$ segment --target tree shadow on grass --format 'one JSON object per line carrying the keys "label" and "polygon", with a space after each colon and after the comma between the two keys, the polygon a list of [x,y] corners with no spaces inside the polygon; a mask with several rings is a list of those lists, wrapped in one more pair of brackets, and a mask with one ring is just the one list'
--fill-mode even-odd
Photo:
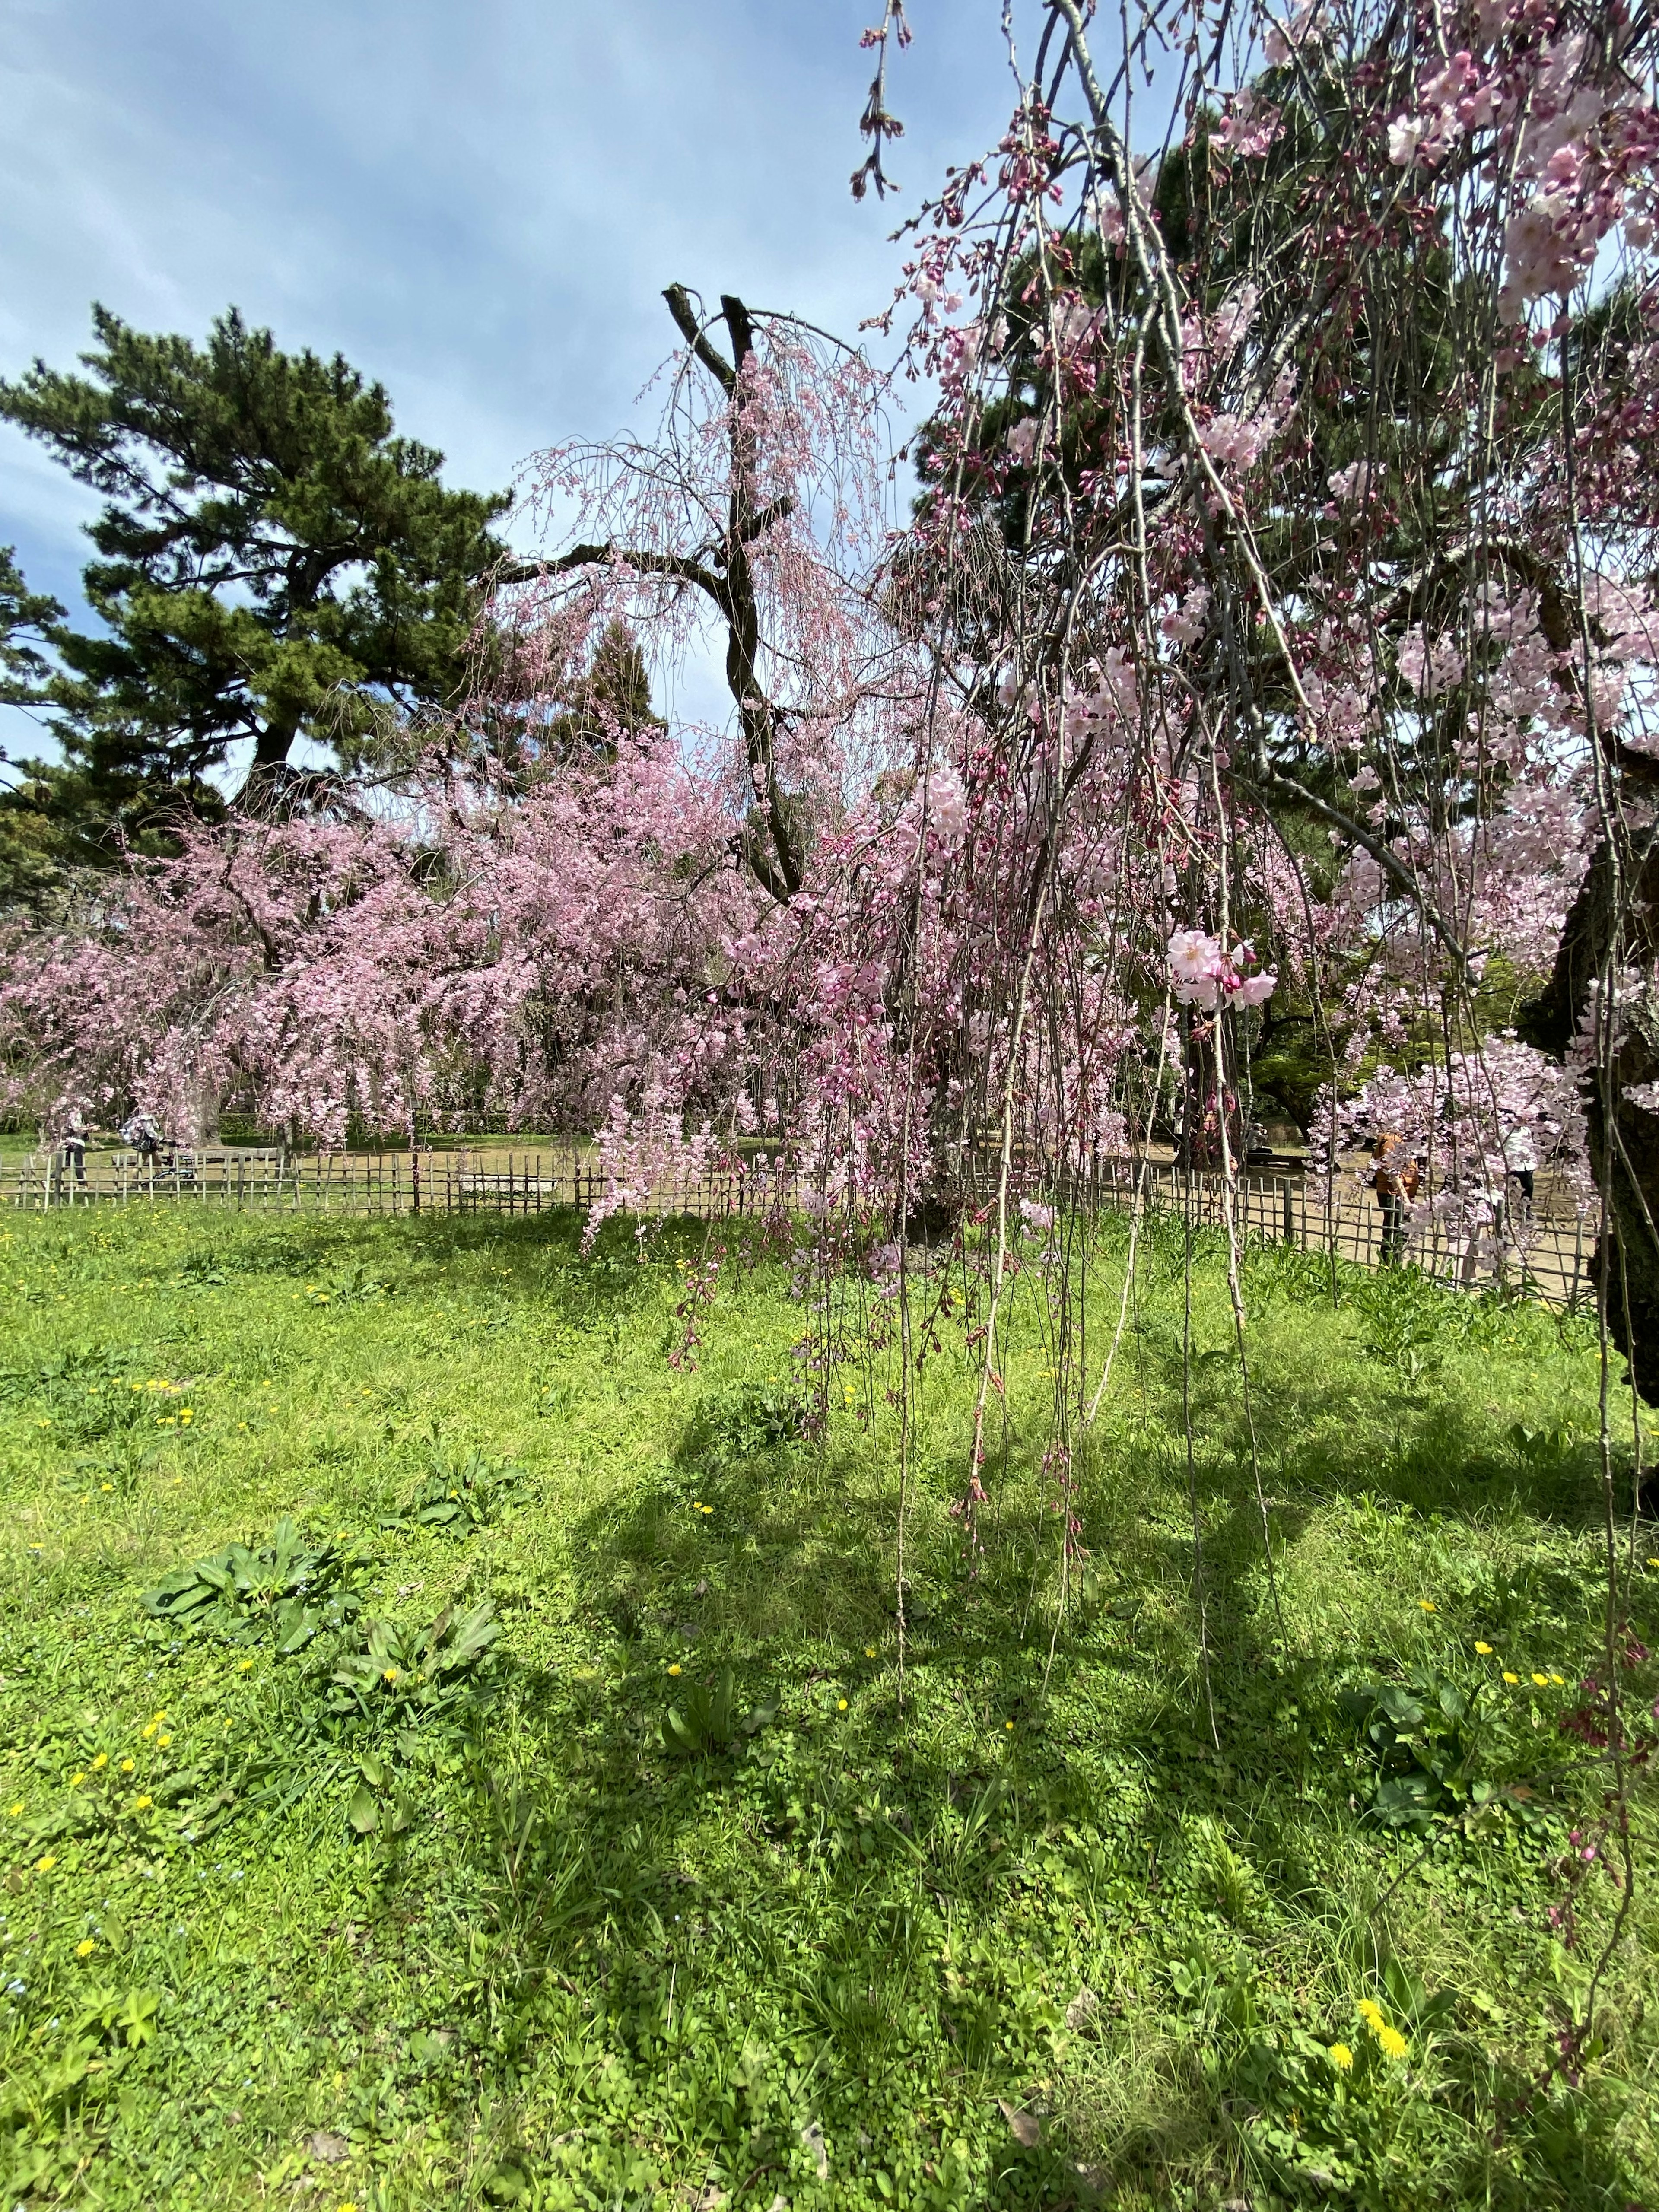
{"label": "tree shadow on grass", "polygon": [[[1405,1381],[1385,1357],[1358,1358],[1350,1346],[1336,1376],[1320,1364],[1317,1339],[1304,1356],[1291,1360],[1279,1346],[1252,1369],[1249,1422],[1237,1359],[1231,1351],[1203,1352],[1193,1362],[1185,1392],[1202,1457],[1226,1449],[1243,1466],[1250,1462],[1252,1425],[1265,1488],[1273,1502],[1365,1497],[1465,1520],[1488,1520],[1500,1506],[1573,1531],[1599,1526],[1602,1512],[1597,1446],[1565,1425],[1532,1431],[1516,1420],[1499,1424],[1498,1408],[1479,1402],[1456,1370],[1448,1376],[1437,1358]],[[1179,1345],[1153,1340],[1142,1353],[1173,1434],[1179,1431],[1184,1376]]]}
{"label": "tree shadow on grass", "polygon": [[[399,2081],[479,2147],[475,2176],[631,2203],[645,2194],[628,2158],[696,2187],[792,2196],[813,2185],[821,2138],[832,2191],[877,2193],[879,2165],[902,2202],[1054,2207],[1086,2200],[1069,2159],[1088,2143],[1054,2115],[1027,2147],[998,2111],[1042,2105],[1062,2013],[1090,1952],[1121,1926],[1140,2022],[1163,2038],[1155,2061],[1181,2093],[1110,2118],[1118,2183],[1152,2203],[1199,2178],[1224,2194],[1271,2179],[1291,2203],[1327,2185],[1251,2133],[1261,2116],[1318,2148],[1309,2099],[1329,2083],[1293,2057],[1310,2022],[1257,1967],[1321,1877],[1306,1820],[1360,1830],[1317,1735],[1286,1733],[1279,1707],[1329,1695],[1279,1664],[1254,1583],[1260,1540],[1249,1473],[1226,1459],[1202,1464],[1228,1741],[1220,1759],[1204,1743],[1193,1703],[1164,1696],[1157,1723],[1089,1729],[1078,1706],[1041,1700],[1047,1638],[1030,1632],[1028,1553],[967,1565],[951,1526],[917,1534],[915,1589],[925,1595],[901,1714],[884,1630],[891,1595],[869,1528],[891,1523],[891,1474],[847,1443],[735,1445],[731,1394],[710,1394],[659,1480],[575,1525],[570,1563],[594,1658],[558,1669],[501,1662],[501,1697],[473,1734],[458,1814],[385,1869],[388,1904],[416,1891],[426,1929],[462,1930],[436,1977],[465,2064],[434,2060],[433,2021],[408,2037]],[[1083,1608],[1060,1632],[1055,1664],[1145,1692],[1170,1687],[1166,1656]],[[678,1753],[665,1722],[732,1669],[732,1712],[775,1716]],[[1513,2179],[1521,2163],[1482,2185],[1482,2200],[1510,2209],[1551,2199]],[[1443,2156],[1449,2199],[1481,2163]],[[1040,1505],[1002,1530],[1039,1542]],[[494,2131],[477,2127],[481,2088],[494,2100]],[[1580,2179],[1613,2172],[1584,2154]]]}
{"label": "tree shadow on grass", "polygon": [[[1173,1664],[1179,1617],[1162,1644],[1112,1604],[1141,1579],[1180,1589],[1189,1563],[1165,1522],[1060,1627],[1050,1703],[1042,1694],[1049,1642],[1030,1595],[1057,1556],[1031,1451],[1018,1443],[991,1551],[965,1557],[939,1483],[926,1488],[913,1530],[910,1671],[901,1715],[890,1666],[892,1473],[843,1429],[824,1453],[784,1441],[748,1449],[711,1398],[661,1472],[569,1531],[570,1571],[592,1659],[556,1669],[500,1660],[501,1698],[476,1717],[459,1774],[433,1788],[444,1820],[361,1848],[379,1886],[387,1946],[407,1939],[414,2019],[373,2022],[403,2114],[432,2112],[477,2154],[471,2183],[577,2187],[605,2204],[647,2199],[630,2160],[763,2203],[814,2186],[813,2129],[823,2130],[830,2193],[880,2195],[869,2173],[882,2161],[900,2201],[1059,2206],[1080,2194],[1060,2126],[1025,2148],[996,2109],[1036,2102],[1087,1945],[1109,1969],[1115,1945],[1143,1984],[1139,2014],[1167,2037],[1167,2107],[1115,2136],[1120,2180],[1162,2202],[1190,2179],[1247,2184],[1241,2122],[1309,2091],[1262,2075],[1254,2044],[1322,2024],[1281,2008],[1248,2030],[1226,2013],[1231,1954],[1263,1952],[1320,1877],[1304,1820],[1315,1816],[1363,1849],[1332,1743],[1283,1716],[1329,1700],[1331,1680],[1286,1671],[1265,1627],[1255,1501],[1247,1459],[1212,1445],[1198,1468],[1210,1535],[1224,1753],[1206,1747],[1193,1681]],[[501,1259],[490,1293],[558,1317],[629,1317],[659,1282],[619,1234],[586,1273],[574,1217],[333,1224],[314,1249],[342,1269]],[[1431,1403],[1405,1408],[1420,1467],[1297,1455],[1296,1428],[1309,1393],[1262,1413],[1279,1527],[1297,1531],[1317,1494],[1428,1484],[1438,1510],[1478,1512],[1492,1485],[1468,1474],[1480,1426]],[[740,1716],[780,1698],[775,1720],[684,1756],[669,1747],[662,1723],[692,1686],[711,1692],[728,1664]],[[1255,1864],[1268,1910],[1259,1923],[1203,1823],[1213,1820]],[[1206,1433],[1224,1435],[1237,1413],[1215,1364],[1200,1382]],[[1059,1694],[1086,1674],[1106,1685],[1110,1717]],[[392,1738],[380,1748],[399,1778],[435,1772]],[[1501,2175],[1485,2202],[1536,2203]],[[1447,1464],[1470,1494],[1460,1507],[1438,1495]],[[1448,2159],[1444,2196],[1461,2194],[1464,2169]],[[973,2156],[951,2182],[957,2135]]]}
{"label": "tree shadow on grass", "polygon": [[[1079,1949],[1119,1925],[1167,2021],[1176,2119],[1118,2131],[1119,2177],[1152,2196],[1172,2176],[1247,2184],[1241,2124],[1252,2112],[1307,2112],[1308,2084],[1264,2071],[1255,2045],[1306,2027],[1288,2009],[1240,2027],[1205,1960],[1227,1948],[1206,1924],[1228,1914],[1226,1862],[1194,1841],[1207,1819],[1233,1830],[1244,1796],[1263,1806],[1248,1832],[1272,1914],[1291,1914],[1319,1874],[1304,1832],[1306,1807],[1361,1839],[1327,1741],[1283,1720],[1284,1706],[1328,1707],[1333,1682],[1286,1669],[1267,1632],[1259,1586],[1260,1529],[1248,1459],[1207,1448],[1199,1468],[1218,1615],[1217,1683],[1229,1728],[1223,1756],[1205,1745],[1195,1698],[1174,1694],[1170,1652],[1103,1607],[1078,1609],[1054,1641],[1059,1669],[1107,1674],[1131,1706],[1160,1705],[1157,1724],[1103,1727],[1042,1698],[1049,1645],[1030,1592],[1055,1555],[1034,1467],[1015,1466],[993,1553],[969,1557],[931,1491],[913,1532],[910,1672],[902,1714],[892,1676],[890,1565],[883,1554],[896,1508],[891,1471],[845,1429],[827,1444],[744,1441],[768,1412],[710,1392],[661,1471],[570,1528],[568,1565],[594,1658],[556,1670],[501,1662],[503,1696],[472,1737],[459,1814],[386,1868],[388,1901],[417,1888],[428,1929],[458,1929],[434,1974],[467,2057],[453,2075],[411,2036],[408,2072],[463,2138],[475,2130],[482,2083],[501,2116],[480,2154],[535,2187],[578,2185],[601,2203],[641,2201],[629,2158],[761,2203],[813,2185],[820,2130],[832,2189],[873,2195],[878,2163],[902,2201],[1059,2206],[1080,2196],[1060,2125],[1024,2148],[996,2110],[1040,2100]],[[1353,1466],[1296,1446],[1294,1418],[1269,1431],[1277,1525],[1294,1534],[1322,1495],[1442,1485],[1444,1467],[1469,1496],[1437,1510],[1479,1513],[1493,1481],[1471,1475],[1480,1425],[1430,1398],[1401,1442],[1422,1463]],[[446,1249],[572,1263],[574,1224],[445,1225]],[[664,1731],[669,1711],[715,1692],[728,1666],[739,1718],[780,1700],[775,1719],[681,1753]],[[622,1254],[593,1292],[624,1315],[644,1272]],[[1234,1410],[1212,1368],[1200,1411],[1219,1432]],[[1499,2175],[1485,2202],[1546,2202]],[[1171,1540],[1157,1579],[1178,1586],[1188,1564]],[[1249,1954],[1260,1932],[1241,1911],[1235,1947]],[[396,1237],[428,1254],[429,1231],[400,1224]],[[958,2136],[972,2156],[948,2184]]]}
{"label": "tree shadow on grass", "polygon": [[[1330,2108],[1333,2071],[1319,2046],[1356,2031],[1351,1990],[1378,1994],[1413,2044],[1434,2033],[1450,2126],[1429,2154],[1448,2201],[1506,2208],[1611,2201],[1633,2183],[1617,2136],[1625,2098],[1617,2070],[1584,2087],[1507,2063],[1494,2068],[1478,2020],[1463,2010],[1468,1926],[1442,1919],[1442,1887],[1507,1922],[1520,1893],[1540,1916],[1550,1891],[1542,1869],[1601,1778],[1562,1757],[1559,1741],[1500,1723],[1488,1741],[1485,1720],[1469,1734],[1470,1769],[1455,1791],[1427,1797],[1445,1820],[1392,1832],[1375,1814],[1394,1765],[1374,1750],[1343,1698],[1356,1685],[1401,1679],[1390,1654],[1357,1648],[1328,1658],[1286,1653],[1265,1585],[1261,1516],[1248,1467],[1201,1457],[1197,1468],[1216,1737],[1195,1664],[1187,1697],[1170,1699],[1124,1739],[1156,1786],[1159,1817],[1147,1826],[1157,1869],[1146,1887],[1168,1897],[1169,1993],[1159,2031],[1126,2082],[1116,2066],[1094,2111],[1120,2174],[1161,2176],[1242,2159],[1249,2184],[1310,2203],[1413,2153],[1382,2118]],[[1458,1593],[1497,1637],[1593,1627],[1601,1590],[1560,1557],[1540,1556]],[[1310,1941],[1334,2008],[1287,2007],[1263,1978],[1267,1962],[1298,1923]],[[1494,1690],[1492,1668],[1464,1649],[1426,1662],[1434,1687]],[[1166,1536],[1158,1545],[1166,1586],[1186,1589],[1185,1626],[1194,1647],[1199,1626],[1188,1544]],[[1475,1807],[1468,1783],[1519,1796],[1497,1803],[1478,1835],[1459,1824]],[[1438,2027],[1423,2028],[1394,1995],[1395,1972],[1434,2015]],[[1273,1510],[1274,1538],[1292,1541],[1310,1516],[1306,1506]],[[1438,1961],[1424,1989],[1400,1954]],[[1332,1885],[1334,1857],[1358,1881]],[[1408,1878],[1431,1860],[1428,1887]]]}
{"label": "tree shadow on grass", "polygon": [[[786,2196],[810,2177],[818,2129],[837,2177],[883,2164],[902,2199],[921,2203],[956,2160],[960,2180],[938,2201],[1054,2206],[1067,2200],[1061,2137],[1022,2148],[995,2103],[1024,2101],[1071,1988],[1054,1989],[1040,1952],[995,1935],[1031,1887],[1026,1850],[1054,1822],[1092,1825],[1096,1784],[1044,1740],[1038,1720],[1043,1648],[1020,1637],[1020,1591],[987,1577],[965,1632],[941,1604],[917,1624],[901,1714],[891,1668],[890,1597],[865,1516],[892,1508],[883,1476],[859,1457],[803,1443],[733,1449],[729,1393],[692,1414],[678,1461],[657,1480],[574,1527],[568,1556],[598,1655],[591,1665],[556,1670],[502,1666],[504,1694],[468,1761],[469,1815],[452,1827],[441,1881],[450,1911],[476,1931],[478,1965],[464,1996],[490,2081],[507,2084],[556,2045],[582,2124],[580,2147],[527,2128],[521,2154],[544,2176],[599,2159],[599,2138],[638,2134],[701,2183],[700,2158],[730,2191],[758,2166]],[[732,1713],[764,1719],[677,1749],[667,1715],[716,1689],[729,1667]],[[916,1587],[938,1592],[951,1560],[920,1540]],[[968,2164],[950,2146],[971,2137]]]}

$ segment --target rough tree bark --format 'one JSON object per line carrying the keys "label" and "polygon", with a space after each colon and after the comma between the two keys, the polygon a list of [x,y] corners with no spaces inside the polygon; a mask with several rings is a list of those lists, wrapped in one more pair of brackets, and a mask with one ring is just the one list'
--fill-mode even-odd
{"label": "rough tree bark", "polygon": [[1618,868],[1608,844],[1599,846],[1566,922],[1550,987],[1524,1024],[1528,1042],[1561,1059],[1567,1056],[1592,997],[1592,985],[1616,966],[1624,975],[1615,999],[1614,1048],[1607,1072],[1592,1071],[1586,1101],[1590,1156],[1599,1184],[1608,1191],[1608,1230],[1595,1256],[1598,1279],[1605,1281],[1610,1333],[1628,1363],[1632,1382],[1644,1401],[1659,1406],[1659,1115],[1627,1097],[1629,1087],[1659,1083],[1659,991],[1654,980],[1659,951],[1659,831],[1647,830],[1630,839]]}

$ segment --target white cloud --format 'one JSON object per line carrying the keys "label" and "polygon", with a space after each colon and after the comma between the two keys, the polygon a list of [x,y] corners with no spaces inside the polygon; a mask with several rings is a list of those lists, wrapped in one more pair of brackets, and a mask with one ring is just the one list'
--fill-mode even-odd
{"label": "white cloud", "polygon": [[[892,162],[906,188],[898,202],[853,204],[847,178],[863,152],[856,125],[872,63],[857,44],[871,0],[47,0],[9,10],[0,89],[9,124],[0,147],[0,373],[15,375],[36,355],[64,368],[87,343],[94,297],[140,328],[201,333],[231,301],[288,346],[338,351],[388,386],[400,428],[444,449],[450,482],[504,488],[530,450],[567,436],[608,434],[632,419],[635,396],[675,339],[659,294],[671,280],[799,312],[846,335],[889,297],[902,255],[885,235],[955,162],[995,143],[1008,97],[993,4],[912,0],[917,44],[894,65],[890,100],[910,127]],[[0,532],[38,587],[72,595],[90,501],[44,454],[0,427]],[[714,703],[688,671],[684,705]]]}

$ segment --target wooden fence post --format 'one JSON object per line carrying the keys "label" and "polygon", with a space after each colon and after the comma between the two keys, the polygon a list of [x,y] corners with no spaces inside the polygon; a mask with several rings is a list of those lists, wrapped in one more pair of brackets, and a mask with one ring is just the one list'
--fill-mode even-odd
{"label": "wooden fence post", "polygon": [[[408,1152],[408,1199],[404,1198],[404,1155],[318,1153],[307,1163],[285,1152],[274,1158],[173,1154],[164,1170],[125,1159],[77,1185],[64,1173],[58,1149],[27,1154],[9,1171],[0,1163],[0,1205],[40,1208],[144,1197],[209,1201],[210,1180],[223,1206],[315,1205],[320,1212],[476,1213],[483,1206],[513,1218],[592,1204],[602,1180],[574,1143],[548,1154],[509,1152],[483,1174],[465,1150],[423,1168],[418,1147]],[[1060,1166],[1052,1187],[1056,1203],[1073,1207],[1113,1206],[1143,1218],[1154,1212],[1177,1212],[1194,1229],[1233,1224],[1235,1233],[1309,1251],[1322,1243],[1330,1257],[1377,1267],[1383,1217],[1374,1205],[1340,1201],[1334,1182],[1326,1182],[1319,1200],[1323,1218],[1310,1223],[1305,1178],[1242,1172],[1233,1179],[1180,1162],[1161,1164],[1143,1154],[1122,1159],[1093,1156],[1075,1170]],[[756,1175],[734,1164],[688,1178],[678,1174],[653,1191],[645,1210],[653,1214],[700,1213],[711,1222],[768,1217],[800,1198],[799,1184],[780,1154],[770,1164],[763,1191]],[[1547,1261],[1528,1273],[1540,1295],[1576,1309],[1584,1293],[1587,1267],[1583,1217],[1577,1214],[1570,1270],[1563,1224],[1552,1224]],[[1431,1218],[1416,1248],[1419,1265],[1470,1290],[1485,1277],[1473,1237],[1450,1237]]]}

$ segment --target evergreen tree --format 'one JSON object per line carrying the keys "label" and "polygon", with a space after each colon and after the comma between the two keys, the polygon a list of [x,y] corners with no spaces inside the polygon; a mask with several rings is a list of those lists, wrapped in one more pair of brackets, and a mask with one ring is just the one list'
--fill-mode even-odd
{"label": "evergreen tree", "polygon": [[[62,605],[49,596],[30,592],[15,560],[15,548],[0,546],[0,702],[32,708],[40,703],[51,675],[51,664],[45,651],[65,611]],[[40,787],[27,766],[18,785],[0,790],[0,905],[40,902],[55,877],[53,827],[39,805]],[[10,766],[7,754],[0,750],[0,766]]]}
{"label": "evergreen tree", "polygon": [[[243,805],[295,805],[383,757],[409,726],[459,702],[482,580],[503,552],[490,527],[507,499],[448,489],[439,481],[440,453],[394,434],[388,395],[337,356],[284,353],[233,309],[216,321],[207,343],[140,334],[95,306],[96,347],[82,357],[87,376],[60,374],[40,361],[17,382],[0,382],[0,410],[104,497],[83,586],[107,634],[86,635],[47,618],[56,665],[27,672],[63,750],[61,763],[29,763],[28,805],[53,822],[66,856],[155,835],[180,807],[212,813],[224,801],[210,775],[250,739],[252,753],[239,796]],[[336,765],[319,776],[295,762],[302,739],[328,746]]]}
{"label": "evergreen tree", "polygon": [[652,708],[649,677],[638,639],[627,622],[617,616],[606,624],[583,677],[574,685],[568,706],[550,722],[541,750],[560,762],[590,757],[615,758],[621,737],[641,737],[666,726]]}
{"label": "evergreen tree", "polygon": [[30,593],[15,560],[15,547],[0,547],[0,703],[31,705],[39,700],[50,672],[48,660],[40,648],[62,619],[65,609],[52,597]]}

